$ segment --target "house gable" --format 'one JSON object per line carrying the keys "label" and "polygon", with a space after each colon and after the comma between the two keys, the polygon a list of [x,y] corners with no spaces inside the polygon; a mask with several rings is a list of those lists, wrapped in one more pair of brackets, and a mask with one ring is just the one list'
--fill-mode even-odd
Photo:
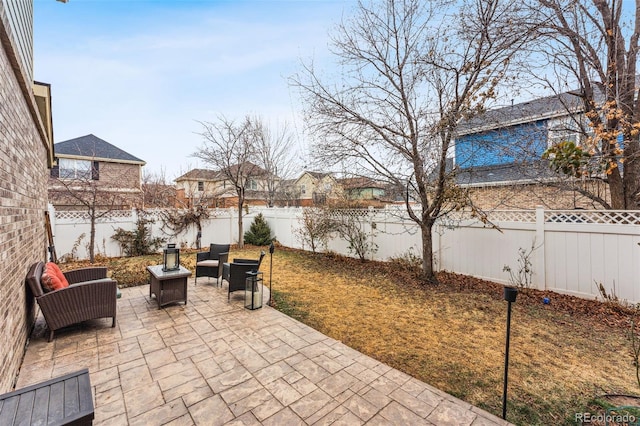
{"label": "house gable", "polygon": [[54,149],[56,157],[90,159],[96,161],[137,164],[141,166],[146,164],[144,161],[109,143],[91,134],[54,144]]}

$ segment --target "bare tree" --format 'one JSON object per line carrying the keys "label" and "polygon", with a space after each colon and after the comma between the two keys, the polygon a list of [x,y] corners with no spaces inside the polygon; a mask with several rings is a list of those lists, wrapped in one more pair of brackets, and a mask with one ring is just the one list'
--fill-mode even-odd
{"label": "bare tree", "polygon": [[256,152],[258,164],[267,172],[265,176],[266,186],[265,195],[268,207],[273,207],[277,198],[282,198],[285,188],[285,184],[288,179],[292,178],[297,171],[295,165],[296,151],[294,145],[294,139],[286,123],[279,127],[277,127],[275,131],[265,124],[262,119],[256,117],[252,120],[256,129],[257,143]]}
{"label": "bare tree", "polygon": [[143,208],[167,208],[176,207],[176,187],[167,183],[166,174],[165,170],[161,169],[158,173],[148,172],[143,173],[142,181],[143,203]]}
{"label": "bare tree", "polygon": [[[135,206],[141,201],[141,194],[129,188],[116,187],[116,176],[105,176],[105,170],[100,170],[98,161],[83,161],[79,169],[71,170],[55,167],[53,171],[53,176],[49,191],[49,199],[58,205],[64,205],[74,209],[82,209],[86,211],[90,220],[89,259],[92,264],[95,260],[95,244],[96,222],[100,219],[109,215],[112,211]],[[117,169],[117,182],[135,182],[140,180],[139,169],[135,168],[128,169]]]}
{"label": "bare tree", "polygon": [[238,246],[243,248],[243,209],[246,199],[246,192],[249,184],[257,175],[261,175],[265,172],[254,163],[257,155],[258,135],[252,118],[248,116],[239,122],[220,116],[216,122],[202,122],[203,130],[200,134],[204,139],[204,145],[193,155],[201,159],[218,171],[224,179],[225,183],[229,183],[234,194],[237,198],[238,226]]}
{"label": "bare tree", "polygon": [[[432,228],[439,217],[468,203],[466,193],[455,184],[454,173],[448,165],[447,160],[458,122],[483,110],[486,103],[495,97],[497,88],[506,74],[514,54],[526,39],[526,35],[512,29],[518,27],[517,3],[497,0],[471,0],[459,2],[426,2],[418,0],[385,0],[368,6],[360,2],[354,18],[338,26],[332,41],[333,51],[342,65],[342,79],[334,75],[324,81],[311,64],[304,65],[301,74],[292,78],[292,84],[299,88],[306,101],[308,125],[317,138],[314,147],[314,155],[325,164],[345,164],[362,175],[381,177],[388,182],[405,188],[404,198],[408,215],[421,229],[422,243],[423,279],[433,282],[437,281],[433,266]],[[458,6],[457,11],[448,7]]]}
{"label": "bare tree", "polygon": [[[535,25],[543,27],[540,52],[547,60],[542,66],[551,65],[557,77],[553,83],[559,92],[564,90],[559,85],[578,87],[573,93],[581,102],[588,125],[582,129],[583,139],[579,145],[566,144],[553,147],[548,154],[555,169],[573,177],[585,177],[603,180],[608,186],[611,199],[610,205],[596,194],[585,190],[580,192],[608,208],[621,209],[637,209],[640,201],[640,105],[637,95],[638,87],[637,68],[640,33],[640,0],[532,0],[527,3],[539,14]],[[582,179],[573,179],[580,184]]]}
{"label": "bare tree", "polygon": [[302,214],[299,220],[300,226],[294,231],[298,239],[303,245],[308,245],[314,254],[320,249],[326,249],[331,233],[335,231],[334,221],[330,218],[329,209],[317,207],[309,207],[302,210]]}

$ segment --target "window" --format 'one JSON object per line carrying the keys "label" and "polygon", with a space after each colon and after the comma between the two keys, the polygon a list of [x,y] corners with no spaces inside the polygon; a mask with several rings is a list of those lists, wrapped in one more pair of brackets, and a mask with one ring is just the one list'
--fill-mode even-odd
{"label": "window", "polygon": [[553,146],[561,142],[572,142],[576,145],[579,145],[579,136],[577,132],[572,131],[564,129],[563,130],[557,129],[550,129],[548,139],[548,146]]}
{"label": "window", "polygon": [[580,141],[579,130],[576,123],[572,122],[566,122],[559,120],[550,124],[548,131],[548,147],[553,146],[561,142],[573,142],[576,146],[580,145]]}
{"label": "window", "polygon": [[247,189],[252,190],[257,190],[257,183],[255,180],[251,179],[247,182]]}
{"label": "window", "polygon": [[306,185],[304,184],[303,183],[300,187],[301,191],[301,194],[306,194]]}
{"label": "window", "polygon": [[202,181],[198,181],[198,190],[199,192],[203,192],[204,190],[204,182]]}
{"label": "window", "polygon": [[60,158],[58,163],[59,171],[59,177],[69,179],[82,179],[89,180],[87,179],[98,180],[99,176],[98,162],[96,161],[83,160]]}

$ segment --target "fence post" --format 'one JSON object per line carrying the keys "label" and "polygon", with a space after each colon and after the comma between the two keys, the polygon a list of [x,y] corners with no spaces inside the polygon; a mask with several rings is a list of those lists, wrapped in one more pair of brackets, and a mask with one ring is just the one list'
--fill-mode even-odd
{"label": "fence post", "polygon": [[534,275],[534,283],[539,290],[546,290],[546,276],[545,253],[545,219],[544,208],[541,206],[536,206],[536,220],[533,259],[535,260],[533,267]]}

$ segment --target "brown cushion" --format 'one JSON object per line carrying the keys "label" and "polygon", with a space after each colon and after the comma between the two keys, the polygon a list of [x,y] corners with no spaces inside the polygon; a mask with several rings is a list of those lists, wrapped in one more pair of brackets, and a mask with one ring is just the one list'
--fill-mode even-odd
{"label": "brown cushion", "polygon": [[202,260],[204,261],[197,262],[197,266],[211,267],[215,267],[219,265],[219,261],[217,260]]}

